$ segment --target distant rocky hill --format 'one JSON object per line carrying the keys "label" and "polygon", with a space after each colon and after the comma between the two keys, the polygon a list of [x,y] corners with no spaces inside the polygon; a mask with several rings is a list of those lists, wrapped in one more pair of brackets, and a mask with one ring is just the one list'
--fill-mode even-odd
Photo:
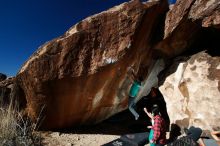
{"label": "distant rocky hill", "polygon": [[[166,0],[147,2],[141,2],[137,0],[132,0],[98,14],[89,17],[76,24],[67,31],[64,35],[42,45],[24,64],[13,81],[16,88],[18,98],[29,117],[36,121],[40,115],[42,129],[52,129],[63,128],[85,124],[92,124],[100,122],[119,112],[128,108],[128,92],[131,82],[128,78],[129,69],[132,65],[136,73],[144,79],[142,88],[136,100],[139,101],[142,97],[147,95],[152,87],[159,86],[166,102],[170,121],[176,123],[180,126],[187,126],[191,125],[198,126],[208,130],[219,129],[218,124],[220,120],[218,103],[220,103],[220,65],[219,58],[220,18],[220,2],[216,0],[209,1],[205,0],[178,0],[171,10]],[[172,59],[182,55],[186,56],[179,62]],[[207,53],[198,53],[207,49]]]}

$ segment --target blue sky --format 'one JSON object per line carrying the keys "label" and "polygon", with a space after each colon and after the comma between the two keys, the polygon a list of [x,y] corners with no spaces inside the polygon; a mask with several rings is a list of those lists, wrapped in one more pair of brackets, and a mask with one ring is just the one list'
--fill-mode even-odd
{"label": "blue sky", "polygon": [[71,26],[90,15],[95,14],[119,4],[129,0],[0,0],[0,72],[7,74],[9,76],[14,76],[18,71],[22,65],[39,46],[46,42],[65,33]]}
{"label": "blue sky", "polygon": [[0,72],[5,74],[9,76],[14,76],[18,71],[22,65],[39,46],[48,41],[63,34],[73,25],[83,19],[91,15],[95,14],[119,4],[129,0],[0,0]]}

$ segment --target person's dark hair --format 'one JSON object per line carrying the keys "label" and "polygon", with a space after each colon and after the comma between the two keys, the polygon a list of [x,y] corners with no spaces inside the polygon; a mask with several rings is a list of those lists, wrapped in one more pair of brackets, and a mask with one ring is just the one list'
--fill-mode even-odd
{"label": "person's dark hair", "polygon": [[140,82],[144,81],[143,80],[143,79],[140,75],[137,80]]}
{"label": "person's dark hair", "polygon": [[150,93],[150,94],[152,97],[156,97],[157,95],[157,91],[155,87],[152,87]]}
{"label": "person's dark hair", "polygon": [[200,137],[202,133],[202,129],[197,127],[191,126],[187,131],[186,129],[188,128],[185,128],[185,129],[187,136],[191,137],[195,142],[198,141],[198,140]]}
{"label": "person's dark hair", "polygon": [[159,109],[158,105],[154,104],[156,105],[153,105],[152,109],[152,113],[154,116],[159,115],[160,112]]}

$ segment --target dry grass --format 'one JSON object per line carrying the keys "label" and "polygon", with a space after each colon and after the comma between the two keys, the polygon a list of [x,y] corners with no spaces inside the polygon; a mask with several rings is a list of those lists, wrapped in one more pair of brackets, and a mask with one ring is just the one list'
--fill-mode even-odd
{"label": "dry grass", "polygon": [[16,109],[11,102],[9,106],[5,107],[0,106],[0,146],[29,146],[34,145],[32,146],[39,145],[37,146],[41,145],[41,137],[34,132],[35,128],[36,128],[36,124],[32,123],[29,119],[22,117],[20,113]]}
{"label": "dry grass", "polygon": [[1,108],[0,111],[0,142],[3,143],[8,140],[12,140],[15,136],[16,138],[16,131],[17,131],[16,127],[17,121],[14,115],[14,111],[9,107],[8,109]]}

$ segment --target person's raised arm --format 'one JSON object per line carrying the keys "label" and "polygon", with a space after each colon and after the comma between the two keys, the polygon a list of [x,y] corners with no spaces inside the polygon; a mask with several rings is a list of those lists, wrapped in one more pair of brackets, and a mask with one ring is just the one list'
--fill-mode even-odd
{"label": "person's raised arm", "polygon": [[211,135],[216,141],[220,141],[220,138],[216,135],[220,135],[220,131],[213,131],[212,130]]}
{"label": "person's raised arm", "polygon": [[206,146],[202,138],[198,138],[200,139],[198,141],[200,145],[198,146]]}
{"label": "person's raised arm", "polygon": [[144,108],[144,112],[147,114],[149,118],[153,119],[153,118],[152,114],[148,112],[146,108]]}
{"label": "person's raised arm", "polygon": [[131,67],[129,67],[128,70],[128,76],[131,81],[134,82],[136,78],[136,76],[134,72],[134,69]]}

